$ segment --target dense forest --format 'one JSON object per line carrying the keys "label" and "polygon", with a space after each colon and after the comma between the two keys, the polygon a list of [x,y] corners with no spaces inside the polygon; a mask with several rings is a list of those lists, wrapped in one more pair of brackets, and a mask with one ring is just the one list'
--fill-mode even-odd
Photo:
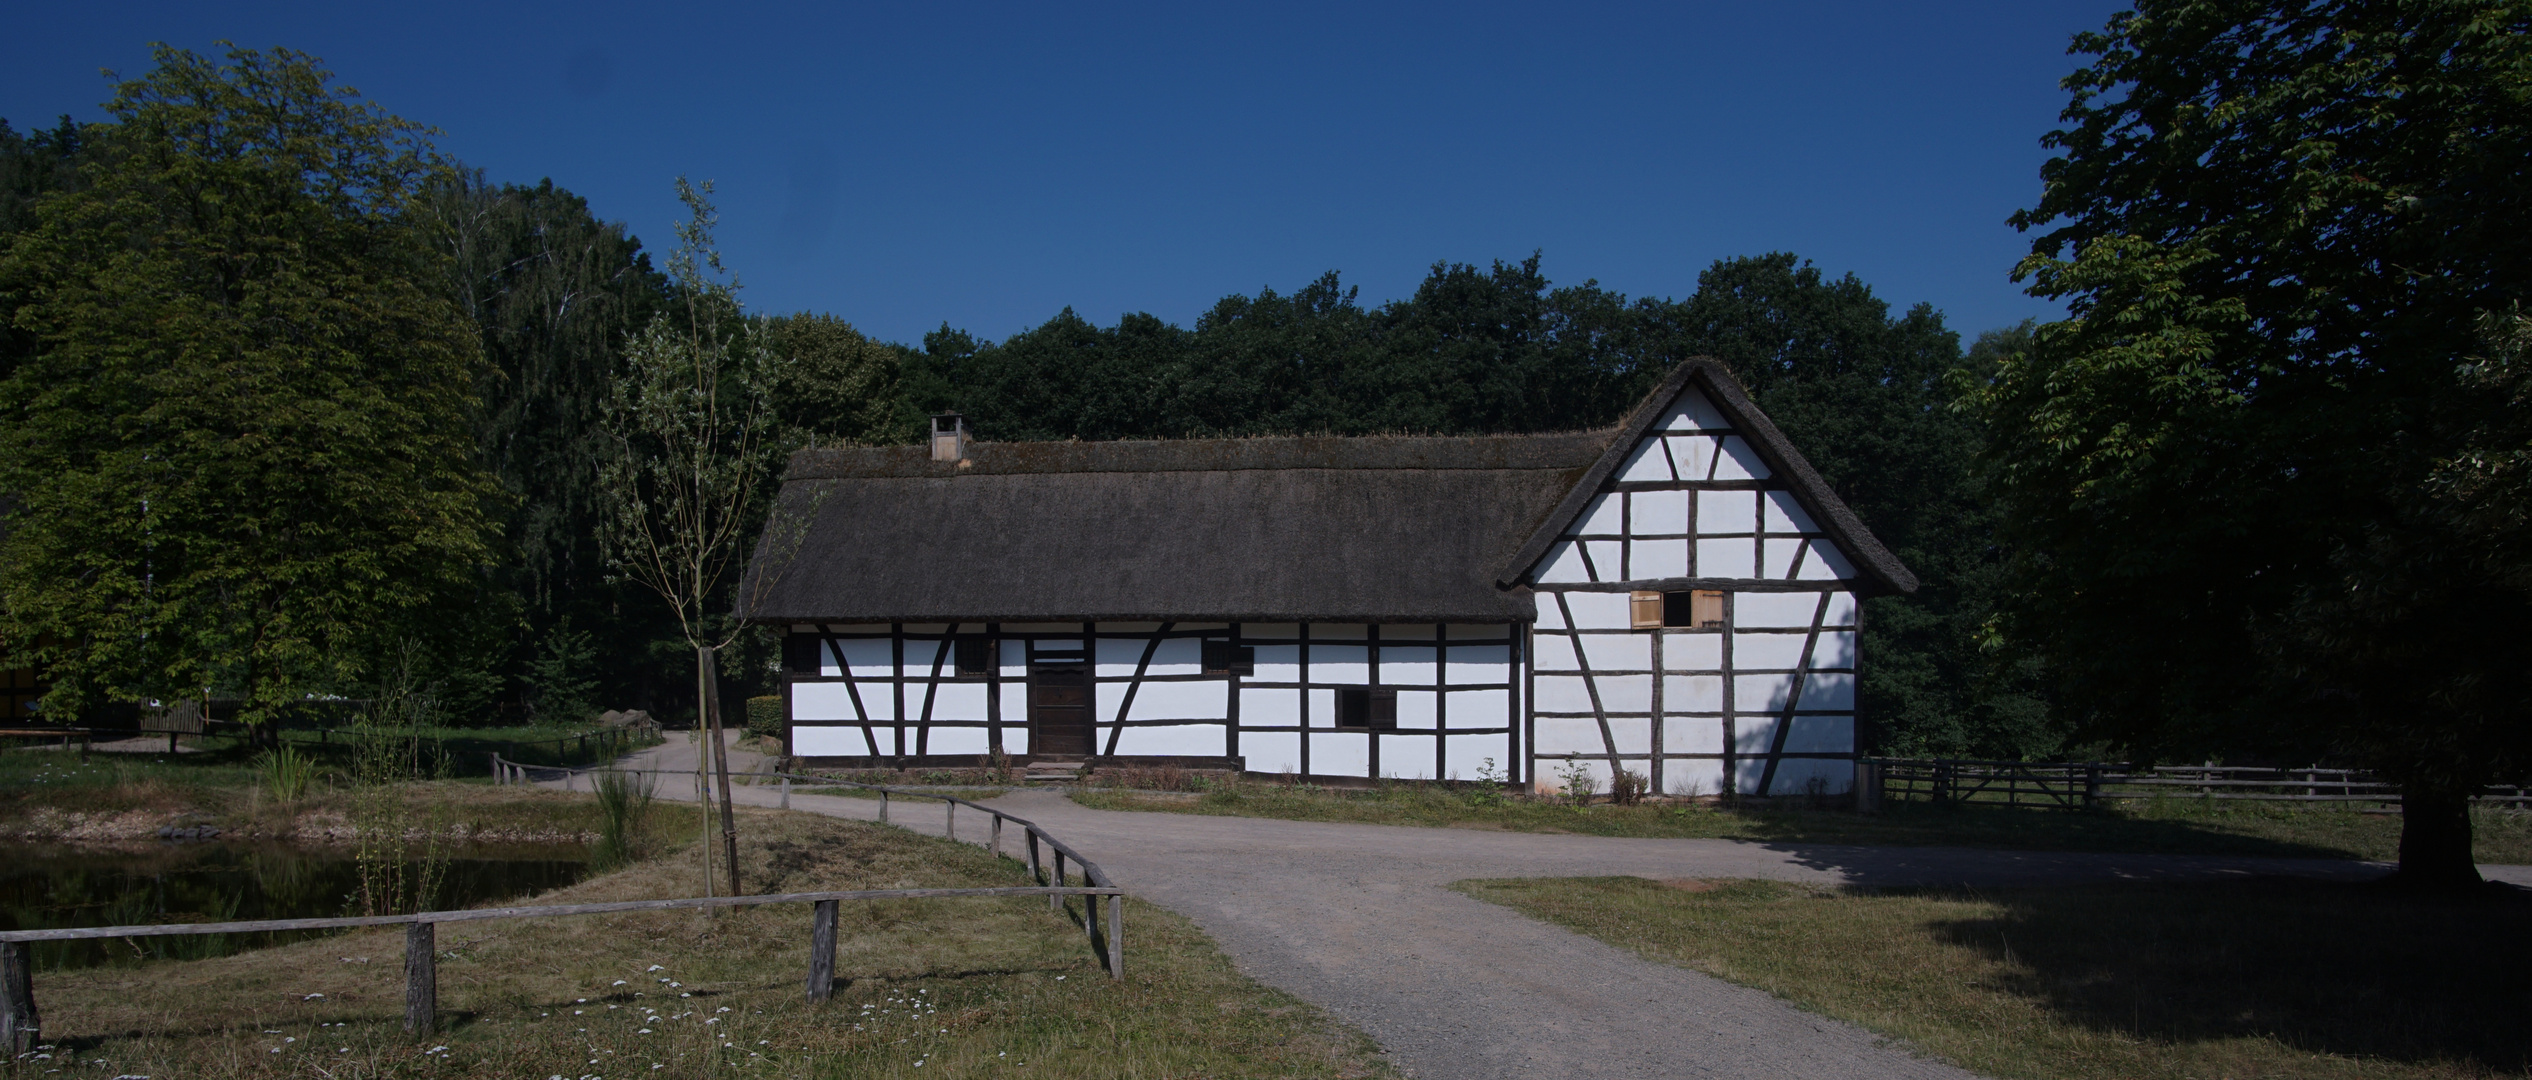
{"label": "dense forest", "polygon": [[[2403,872],[2467,881],[2470,795],[2532,769],[2532,718],[2511,676],[2532,659],[2532,429],[2532,243],[2519,227],[2532,193],[2532,9],[2523,2],[2183,4],[2152,1],[2082,36],[2035,205],[2012,217],[2032,246],[2013,274],[2069,318],[1962,335],[1927,305],[1896,309],[1865,283],[1777,251],[1714,261],[1684,299],[1555,282],[1539,252],[1482,266],[1437,262],[1411,295],[1369,305],[1337,275],[1225,297],[1187,327],[1139,312],[1103,323],[1068,310],[998,341],[945,325],[916,344],[870,340],[843,313],[747,311],[718,275],[705,199],[664,258],[566,189],[492,182],[438,152],[425,130],[337,88],[309,56],[236,49],[220,60],[162,47],[154,71],[119,85],[107,119],[0,135],[0,636],[56,677],[47,709],[174,694],[230,694],[274,709],[410,677],[460,719],[572,720],[611,705],[691,717],[697,694],[680,670],[697,631],[627,575],[619,548],[629,386],[683,392],[635,373],[677,339],[744,361],[767,448],[909,442],[934,410],[962,411],[982,438],[1016,440],[1569,430],[1610,424],[1682,357],[1719,356],[1925,587],[1870,601],[1862,700],[1881,752],[2033,758],[2080,754],[2344,763],[2381,770],[2407,792]],[[726,696],[762,690],[772,656],[761,636],[718,653]]]}

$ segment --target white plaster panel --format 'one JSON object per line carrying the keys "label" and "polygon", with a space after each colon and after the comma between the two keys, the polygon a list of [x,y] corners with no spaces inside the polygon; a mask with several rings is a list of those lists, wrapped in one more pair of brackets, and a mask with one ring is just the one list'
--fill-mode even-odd
{"label": "white plaster panel", "polygon": [[1810,533],[1819,531],[1814,521],[1801,507],[1791,492],[1779,489],[1765,492],[1764,511],[1765,531],[1772,533]]}
{"label": "white plaster panel", "polygon": [[1028,729],[1024,723],[1005,722],[1003,729],[1003,741],[1005,752],[1011,754],[1025,754],[1029,752],[1028,741]]}
{"label": "white plaster panel", "polygon": [[[1560,758],[1538,760],[1535,766],[1536,780],[1542,792],[1566,794],[1567,778],[1578,768],[1586,778],[1581,782],[1589,786],[1594,794],[1607,791],[1611,768],[1606,760],[1582,760],[1570,761]],[[1594,749],[1593,753],[1605,753],[1605,750]]]}
{"label": "white plaster panel", "polygon": [[[1541,632],[1533,637],[1533,653],[1535,669],[1542,672],[1567,672],[1580,670],[1580,662],[1571,636],[1563,633]],[[1453,663],[1454,669],[1460,665]]]}
{"label": "white plaster panel", "polygon": [[1446,638],[1452,641],[1508,641],[1512,635],[1511,627],[1501,624],[1461,624],[1455,623],[1446,625]]}
{"label": "white plaster panel", "polygon": [[[1227,717],[1229,683],[1219,679],[1192,682],[1142,682],[1129,709],[1128,719],[1210,719]],[[1114,688],[1116,698],[1123,699],[1123,688]]]}
{"label": "white plaster panel", "polygon": [[791,718],[795,721],[812,722],[816,721],[859,720],[860,716],[853,704],[847,685],[841,682],[796,682],[791,687]]}
{"label": "white plaster panel", "polygon": [[1386,644],[1387,634],[1384,630],[1384,643],[1379,651],[1380,682],[1385,685],[1433,685],[1438,674],[1434,648],[1417,646],[1394,646]]}
{"label": "white plaster panel", "polygon": [[1313,774],[1327,775],[1369,777],[1369,734],[1361,732],[1332,732],[1315,730],[1310,733],[1310,769]]}
{"label": "white plaster panel", "polygon": [[1240,749],[1248,771],[1267,774],[1296,773],[1300,772],[1300,734],[1286,732],[1242,732],[1240,739]]}
{"label": "white plaster panel", "polygon": [[1714,632],[1670,633],[1663,635],[1663,669],[1671,671],[1719,671],[1722,666],[1721,652],[1722,634]]}
{"label": "white plaster panel", "polygon": [[1300,720],[1300,691],[1291,689],[1243,689],[1240,694],[1242,726],[1277,726],[1298,724]]}
{"label": "white plaster panel", "polygon": [[1646,439],[1639,443],[1615,478],[1621,482],[1668,482],[1674,480],[1668,459],[1656,439]]}
{"label": "white plaster panel", "polygon": [[1723,707],[1723,677],[1719,675],[1669,675],[1665,677],[1663,707],[1666,712],[1720,712]]}
{"label": "white plaster panel", "polygon": [[1434,775],[1436,748],[1434,738],[1427,736],[1378,735],[1382,776],[1394,778],[1416,780],[1439,779]]}
{"label": "white plaster panel", "polygon": [[1651,669],[1651,635],[1643,633],[1623,634],[1585,634],[1579,636],[1584,658],[1594,671],[1630,670],[1641,671]]}
{"label": "white plaster panel", "polygon": [[[942,682],[933,689],[932,719],[941,720],[962,720],[985,721],[988,713],[987,686],[980,682]],[[912,704],[919,708],[920,697],[916,697]],[[916,688],[909,686],[909,694],[914,695]]]}
{"label": "white plaster panel", "polygon": [[1430,730],[1436,726],[1436,706],[1437,692],[1429,690],[1402,690],[1397,691],[1397,725],[1399,729]]}
{"label": "white plaster panel", "polygon": [[1445,736],[1445,779],[1475,781],[1490,769],[1497,777],[1508,777],[1513,771],[1509,763],[1509,745],[1504,735]]}
{"label": "white plaster panel", "polygon": [[1760,785],[1765,775],[1765,766],[1764,759],[1741,758],[1738,762],[1736,772],[1737,785],[1735,790],[1748,794],[1761,794]]}
{"label": "white plaster panel", "polygon": [[989,731],[983,727],[956,727],[930,726],[925,741],[924,753],[937,755],[966,754],[982,755],[989,752]]}
{"label": "white plaster panel", "polygon": [[[936,640],[908,640],[905,646],[905,672],[909,677],[918,678],[930,677],[936,673],[947,677],[955,674],[952,643],[946,639]],[[919,690],[909,687],[909,695],[919,695]]]}
{"label": "white plaster panel", "polygon": [[1785,750],[1800,753],[1852,753],[1855,747],[1853,717],[1848,715],[1796,715],[1789,730]]}
{"label": "white plaster panel", "polygon": [[1661,431],[1690,431],[1729,428],[1720,413],[1700,391],[1690,388],[1682,393],[1661,425]]}
{"label": "white plaster panel", "polygon": [[1594,497],[1570,531],[1570,535],[1618,535],[1626,531],[1621,509],[1622,497],[1613,493],[1604,493]]}
{"label": "white plaster panel", "polygon": [[1853,789],[1854,762],[1831,759],[1788,759],[1780,762],[1771,794],[1796,795],[1807,793],[1811,779],[1817,778],[1820,783],[1820,792],[1825,795],[1845,794]]}
{"label": "white plaster panel", "polygon": [[1807,632],[1819,603],[1819,593],[1786,593],[1742,592],[1734,595],[1734,626],[1740,628],[1798,628]]}
{"label": "white plaster panel", "polygon": [[1201,638],[1172,638],[1163,640],[1155,652],[1146,673],[1154,675],[1196,675],[1202,672]]}
{"label": "white plaster panel", "polygon": [[1748,713],[1777,711],[1784,709],[1795,676],[1791,674],[1775,675],[1734,675],[1735,711],[1746,717]]}
{"label": "white plaster panel", "polygon": [[1334,689],[1314,689],[1305,691],[1306,715],[1307,725],[1314,728],[1329,728],[1334,726]]}
{"label": "white plaster panel", "polygon": [[1100,676],[1129,676],[1135,674],[1146,642],[1130,640],[1098,639],[1095,648],[1096,674]]}
{"label": "white plaster panel", "polygon": [[1672,437],[1665,440],[1675,468],[1682,481],[1699,482],[1706,480],[1715,455],[1714,450],[1715,438],[1706,436]]}
{"label": "white plaster panel", "polygon": [[1542,674],[1535,678],[1535,710],[1542,712],[1566,712],[1589,713],[1594,708],[1584,679],[1577,676],[1553,676]]}
{"label": "white plaster panel", "polygon": [[1794,577],[1801,580],[1845,580],[1855,577],[1854,565],[1834,544],[1824,539],[1813,540]]}
{"label": "white plaster panel", "polygon": [[870,756],[870,749],[859,727],[796,725],[791,730],[791,753],[805,757],[842,756]]}
{"label": "white plaster panel", "polygon": [[1453,691],[1448,694],[1447,717],[1450,728],[1517,727],[1517,718],[1511,714],[1511,693],[1504,690],[1477,690],[1473,691]]}
{"label": "white plaster panel", "polygon": [[1248,623],[1241,626],[1242,637],[1247,640],[1297,640],[1300,635],[1300,628],[1298,623]]}
{"label": "white plaster panel", "polygon": [[1034,649],[1039,653],[1060,652],[1078,653],[1083,651],[1082,638],[1062,638],[1060,639],[1038,639],[1033,642]]}
{"label": "white plaster panel", "polygon": [[1365,684],[1369,683],[1368,647],[1356,644],[1320,644],[1314,641],[1309,650],[1309,681],[1322,683]]}
{"label": "white plaster panel", "polygon": [[1575,629],[1628,629],[1632,626],[1628,597],[1625,593],[1611,592],[1568,592],[1561,595],[1573,617]]}
{"label": "white plaster panel", "polygon": [[1855,595],[1847,592],[1834,592],[1829,594],[1830,598],[1829,606],[1824,617],[1824,625],[1850,627],[1858,624],[1858,607]]}
{"label": "white plaster panel", "polygon": [[1011,639],[1001,639],[994,643],[996,665],[1008,671],[1015,668],[1025,672],[1027,643],[1023,640]]}
{"label": "white plaster panel", "polygon": [[1614,717],[1609,720],[1610,738],[1619,754],[1649,754],[1651,750],[1651,726],[1653,722],[1650,718],[1634,718]]}
{"label": "white plaster panel", "polygon": [[1723,749],[1722,722],[1719,717],[1702,718],[1667,717],[1664,721],[1664,748],[1667,753],[1720,753]]}
{"label": "white plaster panel", "polygon": [[1226,752],[1227,729],[1220,723],[1159,726],[1132,726],[1122,729],[1118,736],[1117,753],[1123,755],[1218,757]]}
{"label": "white plaster panel", "polygon": [[1702,536],[1721,534],[1747,534],[1756,532],[1758,493],[1750,491],[1727,490],[1723,491],[1701,491],[1697,493],[1697,533]]}
{"label": "white plaster panel", "polygon": [[1259,645],[1255,647],[1255,666],[1251,678],[1272,682],[1302,682],[1299,663],[1300,645]]}
{"label": "white plaster panel", "polygon": [[843,673],[842,663],[836,652],[835,642],[821,641],[817,647],[818,660],[816,673],[823,676],[836,676]]}
{"label": "white plaster panel", "polygon": [[1448,650],[1448,661],[1445,665],[1445,681],[1455,684],[1480,683],[1510,683],[1516,675],[1511,659],[1510,644],[1486,645],[1454,645]]}
{"label": "white plaster panel", "polygon": [[1630,532],[1640,535],[1678,535],[1686,533],[1688,493],[1682,490],[1633,491],[1630,496]]}
{"label": "white plaster panel", "polygon": [[1800,666],[1803,649],[1808,637],[1807,633],[1770,633],[1735,631],[1733,641],[1733,664],[1736,670],[1790,669]]}
{"label": "white plaster panel", "polygon": [[1820,672],[1806,674],[1797,707],[1806,710],[1850,710],[1855,708],[1855,678],[1854,674],[1835,672]]}
{"label": "white plaster panel", "polygon": [[1722,480],[1764,479],[1772,475],[1764,462],[1744,438],[1736,435],[1724,437],[1713,479]]}
{"label": "white plaster panel", "polygon": [[1718,794],[1722,787],[1722,761],[1707,759],[1703,760],[1671,760],[1664,763],[1665,782],[1671,795],[1691,798]]}
{"label": "white plaster panel", "polygon": [[1858,640],[1856,631],[1846,630],[1842,631],[1824,631],[1815,647],[1811,667],[1817,669],[1840,668],[1852,668],[1857,666]]}
{"label": "white plaster panel", "polygon": [[1792,579],[1803,551],[1804,541],[1799,539],[1771,537],[1762,541],[1763,565],[1760,569],[1760,576],[1770,579]]}
{"label": "white plaster panel", "polygon": [[1599,694],[1603,709],[1608,712],[1650,712],[1651,706],[1652,674],[1590,676]]}
{"label": "white plaster panel", "polygon": [[1598,722],[1588,718],[1566,718],[1540,717],[1535,720],[1535,753],[1541,756],[1569,753],[1606,753]]}
{"label": "white plaster panel", "polygon": [[1688,541],[1680,539],[1630,540],[1630,580],[1641,581],[1688,577]]}
{"label": "white plaster panel", "polygon": [[892,643],[883,639],[847,639],[836,643],[842,662],[850,667],[851,672],[857,676],[893,676],[895,672]]}
{"label": "white plaster panel", "polygon": [[1537,612],[1537,618],[1533,628],[1545,630],[1561,630],[1567,628],[1564,611],[1557,601],[1558,593],[1539,593],[1534,598],[1534,605]]}
{"label": "white plaster panel", "polygon": [[1589,570],[1595,574],[1593,580],[1599,582],[1613,582],[1625,580],[1622,567],[1623,543],[1618,541],[1590,540],[1582,542],[1588,556]]}
{"label": "white plaster panel", "polygon": [[1774,717],[1742,715],[1736,718],[1734,729],[1734,742],[1738,753],[1742,755],[1764,755],[1771,752],[1778,718]]}
{"label": "white plaster panel", "polygon": [[1696,556],[1694,576],[1704,578],[1722,578],[1747,579],[1755,577],[1755,549],[1751,540],[1744,538],[1725,539],[1700,539],[1696,541]]}

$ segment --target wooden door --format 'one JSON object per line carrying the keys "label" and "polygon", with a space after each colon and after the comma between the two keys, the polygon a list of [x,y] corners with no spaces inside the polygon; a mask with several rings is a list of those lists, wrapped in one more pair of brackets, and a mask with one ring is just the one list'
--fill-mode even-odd
{"label": "wooden door", "polygon": [[1093,753],[1093,733],[1090,716],[1091,686],[1086,665],[1039,665],[1032,669],[1029,688],[1032,757],[1088,756]]}

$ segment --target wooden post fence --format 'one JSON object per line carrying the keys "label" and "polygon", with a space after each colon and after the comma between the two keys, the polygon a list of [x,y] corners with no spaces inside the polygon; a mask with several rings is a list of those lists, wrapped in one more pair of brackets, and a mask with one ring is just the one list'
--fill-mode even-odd
{"label": "wooden post fence", "polygon": [[828,1000],[832,995],[839,902],[833,899],[815,902],[812,919],[810,966],[807,985],[807,999],[813,1003]]}
{"label": "wooden post fence", "polygon": [[40,1032],[41,1022],[32,994],[32,961],[30,949],[26,942],[0,942],[0,1051],[10,1058],[31,1052]]}

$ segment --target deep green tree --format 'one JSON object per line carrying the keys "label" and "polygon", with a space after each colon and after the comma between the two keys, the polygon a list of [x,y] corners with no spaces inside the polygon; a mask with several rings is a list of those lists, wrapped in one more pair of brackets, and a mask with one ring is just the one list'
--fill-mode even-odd
{"label": "deep green tree", "polygon": [[16,498],[0,548],[0,599],[13,641],[50,636],[40,655],[57,682],[47,708],[118,698],[236,692],[248,721],[266,720],[310,692],[348,689],[430,610],[464,600],[487,556],[495,489],[473,464],[470,429],[479,354],[469,325],[441,286],[439,258],[415,219],[423,190],[448,172],[419,129],[362,101],[303,53],[231,48],[223,62],[160,45],[152,72],[116,86],[114,152],[86,165],[78,186],[38,201],[34,226],[9,238],[0,273],[13,325],[35,344],[0,384],[0,488]]}
{"label": "deep green tree", "polygon": [[2474,881],[2466,799],[2483,785],[2532,767],[2522,695],[2493,691],[2526,663],[2527,595],[2469,559],[2420,557],[2463,545],[2427,493],[2460,438],[2506,408],[2503,397],[2461,380],[2485,319],[2532,292],[2532,143],[2532,4],[2519,0],[2156,1],[2076,39],[2089,64],[2064,80],[2071,94],[2038,205],[2013,220],[2040,235],[2018,271],[2036,295],[2070,302],[2073,318],[2044,326],[1976,397],[1991,430],[1988,457],[2016,569],[2008,639],[2046,659],[2063,703],[2092,731],[2154,756],[2330,757],[2377,768],[2404,787],[2403,878],[2442,885]]}

